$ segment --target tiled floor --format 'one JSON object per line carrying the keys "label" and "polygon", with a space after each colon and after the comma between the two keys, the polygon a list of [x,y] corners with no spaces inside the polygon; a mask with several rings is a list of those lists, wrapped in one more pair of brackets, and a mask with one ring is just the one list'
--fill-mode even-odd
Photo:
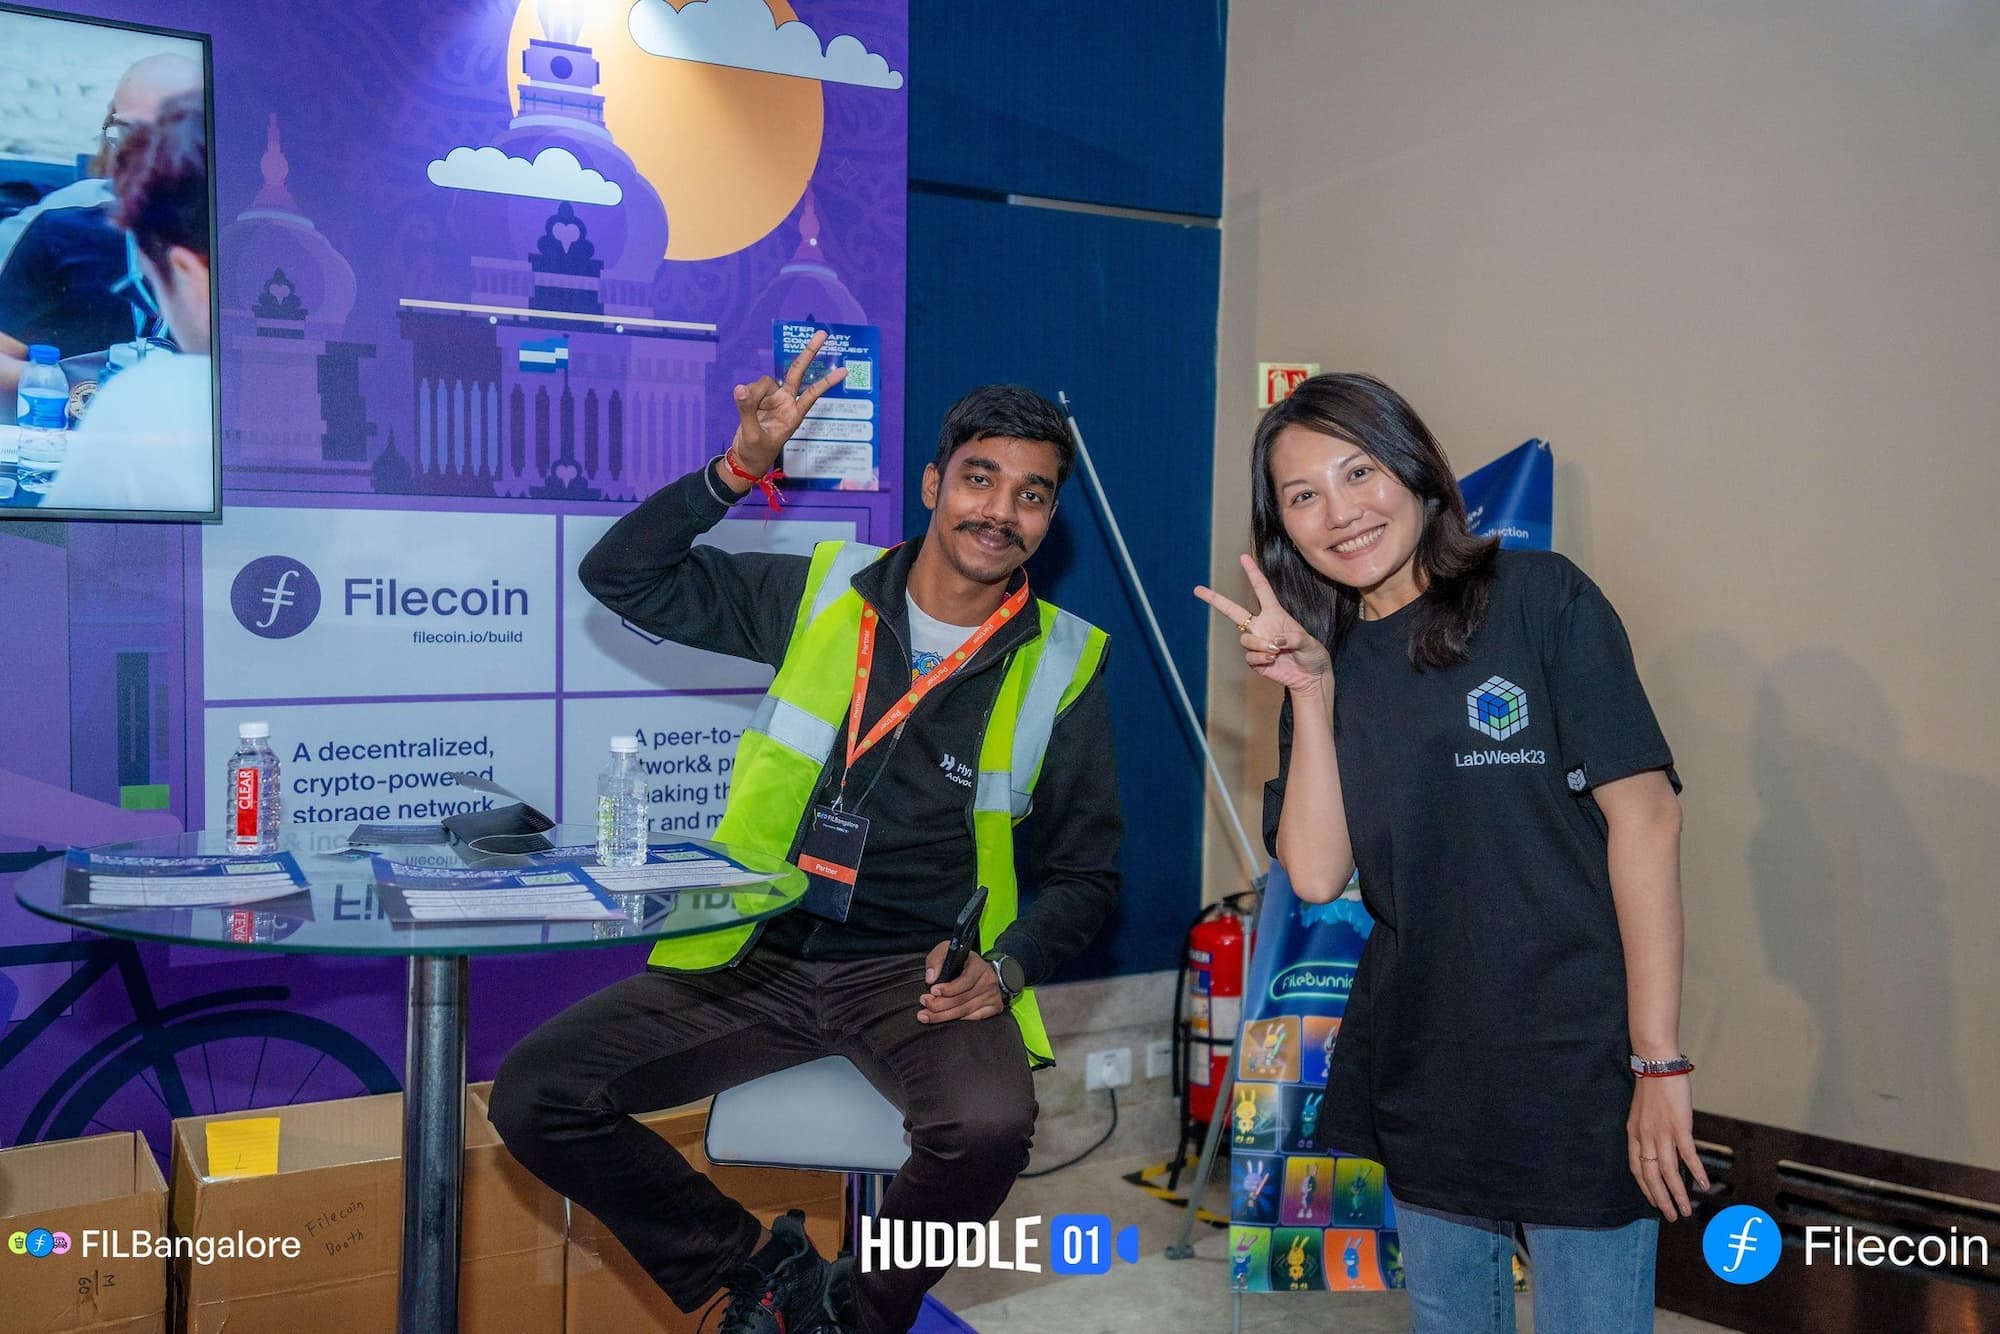
{"label": "tiled floor", "polygon": [[[1072,1277],[961,1269],[938,1286],[937,1295],[980,1334],[1227,1334],[1233,1327],[1225,1230],[1197,1224],[1194,1258],[1168,1261],[1163,1249],[1178,1237],[1183,1212],[1124,1182],[1124,1174],[1148,1165],[1144,1160],[1092,1161],[1037,1179],[1020,1182],[1001,1214],[1002,1220],[1070,1212],[1106,1212],[1118,1227],[1134,1222],[1140,1227],[1140,1263],[1116,1265],[1106,1276]],[[1257,1293],[1245,1295],[1241,1329],[1250,1334],[1288,1334],[1306,1328],[1350,1334],[1403,1334],[1409,1329],[1408,1302],[1400,1293],[1342,1295]],[[1722,1334],[1722,1328],[1662,1310],[1656,1328],[1663,1334]],[[1226,1212],[1226,1192],[1212,1184],[1207,1202],[1217,1213]],[[1520,1334],[1533,1334],[1532,1314],[1523,1296],[1519,1316]]]}

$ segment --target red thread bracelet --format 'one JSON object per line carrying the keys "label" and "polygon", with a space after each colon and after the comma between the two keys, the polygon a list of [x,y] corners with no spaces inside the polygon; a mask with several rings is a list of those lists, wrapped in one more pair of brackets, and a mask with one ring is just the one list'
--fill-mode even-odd
{"label": "red thread bracelet", "polygon": [[752,483],[763,492],[771,509],[775,511],[784,508],[777,482],[785,477],[782,470],[775,466],[761,476],[748,472],[737,463],[732,447],[722,456],[726,467],[735,477]]}

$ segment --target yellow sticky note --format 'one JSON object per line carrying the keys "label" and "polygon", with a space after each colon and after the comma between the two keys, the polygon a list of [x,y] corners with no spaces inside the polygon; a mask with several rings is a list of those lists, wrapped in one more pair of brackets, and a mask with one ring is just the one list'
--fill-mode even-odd
{"label": "yellow sticky note", "polygon": [[280,1117],[261,1117],[211,1122],[205,1126],[210,1178],[248,1177],[275,1174],[278,1170]]}

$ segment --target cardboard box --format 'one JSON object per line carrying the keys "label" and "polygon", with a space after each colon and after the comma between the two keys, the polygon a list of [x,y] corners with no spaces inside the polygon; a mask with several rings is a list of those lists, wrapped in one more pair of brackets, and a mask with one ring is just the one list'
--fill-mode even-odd
{"label": "cardboard box", "polygon": [[[204,1265],[176,1256],[171,1275],[183,1333],[321,1334],[325,1330],[386,1331],[395,1329],[402,1236],[402,1096],[391,1094],[175,1121],[173,1220],[176,1237],[265,1236],[300,1240],[298,1258],[236,1259]],[[467,1097],[459,1304],[461,1327],[505,1334],[555,1334],[563,1327],[564,1201],[542,1187],[506,1153],[478,1101]],[[278,1174],[214,1180],[207,1175],[206,1127],[209,1121],[274,1115],[281,1119]]]}
{"label": "cardboard box", "polygon": [[[53,1254],[0,1251],[1,1328],[51,1334],[86,1331],[98,1334],[164,1334],[168,1264],[162,1259],[112,1259],[105,1256],[107,1235],[129,1239],[114,1249],[130,1253],[130,1237],[165,1238],[168,1214],[166,1185],[144,1138],[133,1131],[0,1149],[0,1237],[11,1239],[48,1231]],[[94,1233],[88,1247],[83,1234]]]}
{"label": "cardboard box", "polygon": [[[695,1334],[701,1314],[682,1314],[602,1223],[584,1209],[570,1205],[564,1328],[572,1334]],[[637,1118],[678,1149],[690,1163],[766,1223],[793,1207],[806,1211],[806,1231],[823,1257],[833,1258],[841,1247],[844,1212],[844,1176],[834,1173],[720,1166],[709,1163],[701,1148],[709,1110],[704,1103]]]}

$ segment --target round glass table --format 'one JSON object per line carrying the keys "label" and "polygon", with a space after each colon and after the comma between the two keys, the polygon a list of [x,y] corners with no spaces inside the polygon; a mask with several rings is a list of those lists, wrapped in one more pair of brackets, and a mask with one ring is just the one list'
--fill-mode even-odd
{"label": "round glass table", "polygon": [[[209,884],[228,895],[227,875],[196,884],[161,862],[149,876],[146,860],[213,856],[232,852],[221,831],[204,831],[87,849],[91,866],[60,858],[30,869],[17,880],[16,897],[26,910],[57,922],[114,937],[264,952],[408,957],[409,965],[404,1116],[404,1223],[399,1302],[399,1334],[455,1334],[459,1327],[457,1301],[469,960],[473,955],[574,949],[665,940],[722,931],[772,917],[795,906],[805,889],[805,875],[777,858],[698,839],[656,840],[654,848],[717,854],[736,866],[706,860],[670,877],[676,888],[619,892],[617,873],[606,876],[606,888],[620,915],[588,921],[455,921],[447,917],[409,925],[384,907],[417,877],[425,890],[450,886],[450,870],[549,872],[567,858],[585,864],[595,859],[595,828],[559,825],[536,840],[551,845],[530,854],[463,853],[457,844],[405,844],[366,851],[313,852],[287,842],[281,846],[305,883],[280,897],[194,906]],[[118,877],[116,891],[93,889],[92,871]],[[166,900],[114,905],[90,900],[107,896]],[[469,886],[460,893],[475,897],[488,889]]]}

